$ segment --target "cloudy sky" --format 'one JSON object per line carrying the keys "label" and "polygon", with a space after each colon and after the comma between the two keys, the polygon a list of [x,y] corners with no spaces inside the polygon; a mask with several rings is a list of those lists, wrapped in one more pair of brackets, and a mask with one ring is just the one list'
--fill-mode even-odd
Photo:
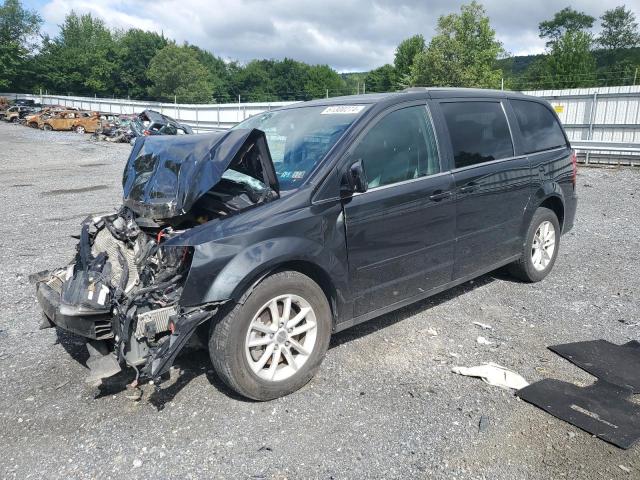
{"label": "cloudy sky", "polygon": [[[127,28],[136,27],[160,32],[180,42],[186,41],[209,50],[223,58],[244,61],[256,58],[281,58],[285,56],[310,63],[328,64],[339,71],[363,71],[391,62],[396,45],[403,39],[417,33],[423,34],[427,40],[433,35],[439,16],[458,9],[463,2],[455,0],[277,0],[271,1],[247,0],[25,0],[23,4],[40,12],[45,22],[45,31],[54,35],[68,11],[89,12],[100,17],[111,27]],[[538,23],[566,5],[555,0],[484,0],[484,4],[499,38],[507,51],[515,55],[538,53],[544,51],[544,42],[538,38]],[[612,8],[620,3],[598,0],[565,0],[574,8],[599,17],[605,8]],[[640,0],[626,0],[626,5],[640,18]]]}

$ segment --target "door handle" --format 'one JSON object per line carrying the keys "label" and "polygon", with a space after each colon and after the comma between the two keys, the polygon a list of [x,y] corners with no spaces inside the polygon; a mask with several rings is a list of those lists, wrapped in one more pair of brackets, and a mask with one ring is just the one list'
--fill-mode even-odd
{"label": "door handle", "polygon": [[477,184],[474,182],[470,182],[459,189],[460,193],[470,193],[476,190]]}
{"label": "door handle", "polygon": [[437,202],[449,197],[452,195],[451,191],[447,191],[437,190],[429,197],[432,201]]}

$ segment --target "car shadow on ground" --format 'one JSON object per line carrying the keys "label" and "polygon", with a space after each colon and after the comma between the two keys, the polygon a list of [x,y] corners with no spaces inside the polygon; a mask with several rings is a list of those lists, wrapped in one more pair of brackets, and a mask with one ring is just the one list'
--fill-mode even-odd
{"label": "car shadow on ground", "polygon": [[[183,388],[196,378],[205,375],[208,382],[221,393],[235,400],[249,402],[253,401],[241,396],[231,389],[215,374],[205,347],[202,343],[196,341],[187,347],[176,359],[169,379],[168,373],[163,379],[165,385],[154,386],[150,385],[143,386],[144,392],[137,390],[139,396],[134,391],[128,396],[139,401],[143,397],[159,411],[174,399]],[[350,328],[332,336],[329,349],[331,349],[381,330],[417,314],[423,312],[466,293],[489,284],[496,280],[518,282],[502,270],[497,270],[451,289]],[[135,378],[135,372],[131,369],[126,369],[118,374],[102,381],[93,399],[98,399],[132,389],[127,387]],[[57,328],[57,339],[69,355],[85,367],[88,354],[83,339]],[[145,393],[152,389],[151,393]]]}
{"label": "car shadow on ground", "polygon": [[432,308],[478,288],[489,284],[496,280],[501,280],[513,282],[519,282],[501,270],[497,270],[489,273],[453,288],[385,314],[352,327],[333,335],[329,347],[331,349],[381,330],[394,324],[400,322],[421,312],[429,311]]}

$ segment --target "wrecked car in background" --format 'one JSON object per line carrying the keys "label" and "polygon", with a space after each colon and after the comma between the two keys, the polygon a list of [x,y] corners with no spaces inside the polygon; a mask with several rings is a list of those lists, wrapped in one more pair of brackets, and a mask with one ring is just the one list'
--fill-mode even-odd
{"label": "wrecked car in background", "polygon": [[75,123],[81,118],[89,116],[86,112],[82,112],[74,110],[65,110],[43,115],[40,119],[38,127],[46,131],[70,131]]}
{"label": "wrecked car in background", "polygon": [[116,143],[130,143],[135,136],[131,129],[130,125],[132,121],[136,120],[139,116],[132,114],[120,114],[111,120],[102,123],[100,128],[96,130],[91,139],[100,140]]}
{"label": "wrecked car in background", "polygon": [[193,134],[193,130],[187,125],[180,123],[168,116],[152,110],[146,110],[141,113],[135,119],[131,121],[130,126],[132,132],[135,137],[159,135],[172,135]]}
{"label": "wrecked car in background", "polygon": [[35,110],[31,107],[25,106],[12,106],[7,109],[4,114],[3,119],[4,120],[11,123],[18,123],[22,119],[33,112]]}
{"label": "wrecked car in background", "polygon": [[86,116],[82,116],[72,123],[71,130],[79,134],[90,133],[94,133],[101,130],[103,126],[106,127],[114,122],[116,117],[114,114],[98,112],[91,112]]}
{"label": "wrecked car in background", "polygon": [[193,130],[188,125],[182,124],[170,117],[152,110],[146,110],[137,115],[119,115],[117,119],[97,131],[93,138],[97,140],[102,140],[117,143],[133,143],[134,139],[139,137],[163,135],[178,135],[193,134]]}
{"label": "wrecked car in background", "polygon": [[51,106],[44,107],[31,113],[24,118],[24,125],[33,128],[42,128],[43,121],[44,119],[65,111],[77,111],[77,108],[70,107],[66,107],[59,105],[49,105]]}

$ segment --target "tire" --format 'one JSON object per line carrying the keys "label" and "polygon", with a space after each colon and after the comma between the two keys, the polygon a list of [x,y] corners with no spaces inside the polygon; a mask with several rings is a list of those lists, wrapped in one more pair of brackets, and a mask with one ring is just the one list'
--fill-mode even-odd
{"label": "tire", "polygon": [[51,131],[53,130],[52,126],[48,124],[44,124],[42,128],[43,128],[43,130],[47,131]]}
{"label": "tire", "polygon": [[[559,249],[561,229],[556,214],[550,209],[540,206],[536,211],[532,219],[527,232],[521,258],[509,266],[509,272],[515,277],[526,282],[538,282],[545,278],[551,271],[555,263]],[[540,238],[544,239],[543,243],[549,247],[540,248]]]}
{"label": "tire", "polygon": [[81,126],[75,126],[74,129],[75,133],[82,134],[86,133],[85,132],[85,128]]}
{"label": "tire", "polygon": [[38,128],[38,124],[36,122],[32,122],[28,124],[29,127],[34,128]]}
{"label": "tire", "polygon": [[[213,320],[209,341],[209,352],[214,368],[221,379],[232,389],[238,393],[253,400],[266,401],[290,394],[307,384],[315,374],[327,351],[331,333],[331,310],[323,290],[309,277],[294,271],[283,271],[267,277],[255,287],[242,303],[237,304],[221,318]],[[291,300],[289,322],[298,317],[299,324],[282,325],[287,297]],[[272,325],[272,304],[275,300],[277,307],[278,325]],[[295,335],[295,331],[305,330],[303,334]],[[250,346],[257,342],[259,346]],[[296,347],[303,348],[299,352]]]}

